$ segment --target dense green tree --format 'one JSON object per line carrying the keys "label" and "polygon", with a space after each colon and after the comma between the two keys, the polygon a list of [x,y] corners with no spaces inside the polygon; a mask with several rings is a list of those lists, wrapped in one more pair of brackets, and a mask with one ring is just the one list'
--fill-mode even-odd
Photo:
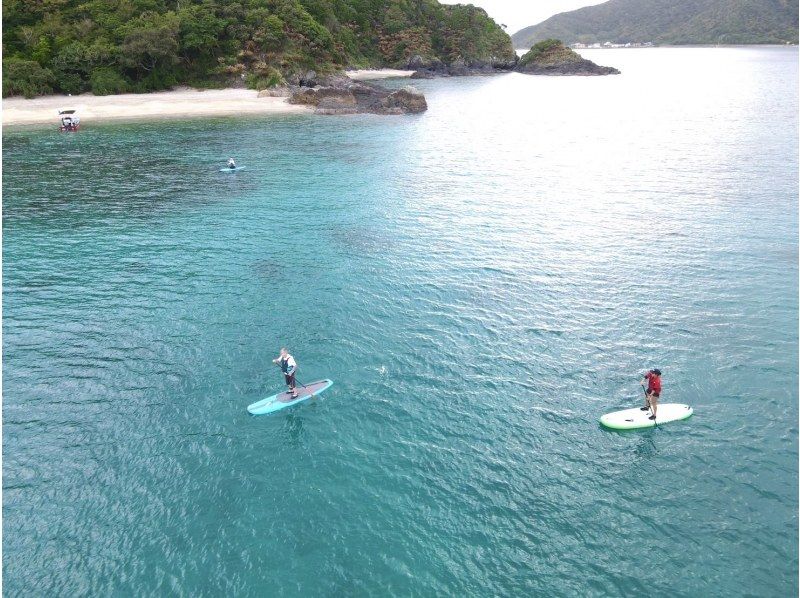
{"label": "dense green tree", "polygon": [[3,39],[4,95],[20,93],[35,95],[52,91],[108,93],[162,89],[178,83],[223,86],[243,79],[253,87],[281,84],[290,75],[312,68],[323,73],[349,66],[400,66],[416,54],[449,62],[459,59],[469,61],[499,58],[513,59],[510,37],[480,9],[471,6],[441,5],[435,0],[6,0],[2,3],[4,34]]}
{"label": "dense green tree", "polygon": [[96,69],[91,73],[90,86],[92,93],[96,95],[106,95],[123,93],[129,91],[130,87],[128,83],[115,69],[108,67],[101,67]]}
{"label": "dense green tree", "polygon": [[55,79],[52,72],[48,69],[44,68],[36,61],[14,58],[10,58],[3,61],[3,96],[16,95],[22,95],[29,98],[48,93],[52,93]]}

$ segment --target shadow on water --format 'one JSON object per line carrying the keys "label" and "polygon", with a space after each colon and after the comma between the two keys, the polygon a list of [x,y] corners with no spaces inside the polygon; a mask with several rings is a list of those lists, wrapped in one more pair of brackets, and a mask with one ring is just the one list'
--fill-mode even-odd
{"label": "shadow on water", "polygon": [[[675,69],[652,68],[660,49],[647,49],[637,65],[650,79],[500,77],[419,82],[431,92],[430,111],[419,118],[265,119],[97,127],[67,138],[48,131],[18,135],[3,148],[4,286],[5,501],[4,558],[9,594],[122,593],[356,595],[741,595],[797,595],[797,424],[797,390],[785,382],[797,379],[796,161],[796,94],[771,92],[784,77],[753,86],[764,65],[731,79],[745,64],[698,63],[694,80],[680,60]],[[593,425],[604,411],[640,405],[633,373],[651,363],[670,364],[669,393],[706,406],[712,418],[607,435]],[[245,406],[283,389],[278,371],[269,360],[284,342],[300,359],[302,382],[330,375],[338,389],[270,416],[248,416]],[[666,243],[652,243],[641,224],[643,213],[667,223]],[[729,49],[664,49],[665,53],[715,57]],[[215,170],[230,155],[248,168],[237,176]],[[677,554],[648,568],[638,554]],[[647,102],[636,101],[642,89],[659,84]],[[797,83],[796,48],[791,48],[791,82]],[[761,91],[782,103],[761,106]],[[685,97],[703,99],[685,111]]]}
{"label": "shadow on water", "polygon": [[637,462],[646,460],[658,455],[659,451],[656,442],[656,435],[659,431],[659,427],[635,429],[631,430],[615,430],[606,428],[599,424],[598,427],[604,432],[621,437],[627,437],[633,439],[632,450],[634,457]]}
{"label": "shadow on water", "polygon": [[286,414],[284,424],[281,431],[285,443],[292,448],[297,448],[302,447],[304,435],[304,425],[302,416],[296,414],[291,411]]}
{"label": "shadow on water", "polygon": [[658,454],[658,449],[655,440],[655,435],[657,432],[657,428],[649,430],[652,433],[639,435],[633,449],[633,453],[638,461],[648,459]]}
{"label": "shadow on water", "polygon": [[260,279],[275,281],[284,281],[287,279],[283,265],[278,260],[269,258],[265,258],[254,261],[251,266],[254,275]]}
{"label": "shadow on water", "polygon": [[364,226],[339,226],[332,233],[333,242],[338,246],[348,252],[354,252],[360,254],[378,254],[387,251],[391,245],[391,241],[388,235],[378,233]]}

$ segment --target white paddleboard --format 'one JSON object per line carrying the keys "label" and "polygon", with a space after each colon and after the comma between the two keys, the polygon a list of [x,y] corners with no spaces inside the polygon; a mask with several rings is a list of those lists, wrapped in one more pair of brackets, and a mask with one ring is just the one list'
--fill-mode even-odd
{"label": "white paddleboard", "polygon": [[683,404],[666,403],[657,405],[657,420],[650,420],[651,411],[643,411],[639,408],[622,410],[603,415],[600,419],[600,423],[607,428],[619,430],[626,430],[648,428],[667,423],[686,419],[693,414],[693,410],[690,406]]}

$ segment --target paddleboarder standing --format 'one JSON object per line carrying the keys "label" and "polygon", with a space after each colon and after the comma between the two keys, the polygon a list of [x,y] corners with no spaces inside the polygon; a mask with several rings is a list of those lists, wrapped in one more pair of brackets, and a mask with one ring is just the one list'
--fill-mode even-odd
{"label": "paddleboarder standing", "polygon": [[280,355],[272,362],[279,365],[284,376],[291,398],[297,398],[295,375],[297,367],[295,360],[285,347],[280,349]]}
{"label": "paddleboarder standing", "polygon": [[642,387],[645,388],[645,382],[647,382],[647,388],[645,392],[645,406],[641,408],[642,412],[652,408],[652,415],[647,419],[656,420],[656,412],[661,390],[661,371],[658,369],[652,369],[645,374],[641,382]]}

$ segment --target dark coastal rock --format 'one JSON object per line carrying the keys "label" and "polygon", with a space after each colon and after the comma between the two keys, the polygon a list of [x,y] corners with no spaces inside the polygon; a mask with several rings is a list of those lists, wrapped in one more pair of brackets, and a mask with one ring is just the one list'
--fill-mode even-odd
{"label": "dark coastal rock", "polygon": [[427,103],[424,95],[412,86],[406,86],[391,93],[381,102],[389,113],[396,114],[411,113],[421,113],[427,110]]}
{"label": "dark coastal rock", "polygon": [[328,87],[345,88],[353,84],[355,80],[340,72],[334,74],[318,77],[316,80],[319,87]]}
{"label": "dark coastal rock", "polygon": [[290,88],[286,86],[280,86],[276,87],[265,89],[258,92],[257,97],[289,97],[292,93]]}
{"label": "dark coastal rock", "polygon": [[433,71],[442,70],[445,68],[445,64],[440,60],[436,58],[424,58],[419,55],[414,55],[409,61],[406,67],[409,70],[413,70],[417,71],[420,70]]}
{"label": "dark coastal rock", "polygon": [[518,56],[514,55],[513,59],[507,59],[500,57],[493,57],[490,62],[490,65],[493,69],[501,71],[508,71],[513,70],[516,66],[519,60]]}
{"label": "dark coastal rock", "polygon": [[313,70],[309,70],[303,73],[293,73],[285,78],[287,83],[290,87],[314,87],[320,84],[323,78],[318,77],[317,73]]}
{"label": "dark coastal rock", "polygon": [[468,61],[462,58],[457,58],[448,64],[436,59],[426,59],[418,55],[411,58],[405,66],[409,70],[415,71],[410,78],[421,79],[427,79],[437,77],[483,75],[511,71],[516,65],[517,61],[516,56],[512,59],[499,57],[491,57],[486,60],[472,60]]}
{"label": "dark coastal rock", "polygon": [[318,84],[317,79],[317,74],[314,70],[310,70],[303,74],[300,78],[299,85],[307,87],[313,87]]}
{"label": "dark coastal rock", "polygon": [[559,40],[545,40],[534,45],[531,50],[520,58],[515,70],[522,73],[537,75],[566,75],[589,76],[620,74],[620,71],[612,67],[600,66],[582,57],[571,49],[565,46]]}
{"label": "dark coastal rock", "polygon": [[619,74],[621,73],[617,68],[601,66],[583,58],[580,62],[571,62],[562,64],[548,65],[532,65],[522,68],[517,68],[518,72],[535,75],[543,75],[560,76],[558,75],[593,76]]}
{"label": "dark coastal rock", "polygon": [[313,87],[315,88],[299,87],[294,89],[289,99],[290,103],[312,106],[318,114],[342,114],[369,113],[393,115],[398,114],[411,114],[423,112],[428,109],[424,95],[411,86],[395,91],[391,91],[374,84],[353,81],[345,77],[333,77],[326,80],[333,85]]}
{"label": "dark coastal rock", "polygon": [[416,55],[409,59],[407,66],[408,70],[418,70],[426,68],[426,63],[422,56]]}
{"label": "dark coastal rock", "polygon": [[458,58],[449,65],[449,74],[452,76],[464,76],[469,74],[469,69],[466,62],[462,59]]}
{"label": "dark coastal rock", "polygon": [[315,107],[317,112],[324,114],[349,114],[357,112],[357,103],[353,94],[347,89],[331,87],[323,87],[313,88],[301,87],[295,91],[290,97],[289,102],[293,104],[300,104]]}

